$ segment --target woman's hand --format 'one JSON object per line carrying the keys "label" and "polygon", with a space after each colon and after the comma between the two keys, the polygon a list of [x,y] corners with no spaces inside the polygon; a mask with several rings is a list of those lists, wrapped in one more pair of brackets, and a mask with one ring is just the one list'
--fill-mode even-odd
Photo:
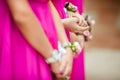
{"label": "woman's hand", "polygon": [[73,60],[73,56],[72,52],[70,48],[68,48],[66,49],[67,53],[64,55],[63,56],[61,60],[60,70],[61,74],[65,77],[66,76],[71,72],[72,68]]}
{"label": "woman's hand", "polygon": [[75,42],[76,41],[77,43],[78,41],[82,49],[84,46],[84,36],[83,35],[79,35],[77,36],[76,34],[72,33],[70,33],[70,38],[71,42]]}
{"label": "woman's hand", "polygon": [[81,51],[84,47],[85,39],[83,35],[77,35],[74,33],[70,33],[70,40],[72,43],[76,41],[77,42],[79,42],[81,49]]}
{"label": "woman's hand", "polygon": [[73,56],[72,52],[70,48],[65,49],[68,51],[66,51],[67,53],[66,54],[62,56],[62,58],[60,62],[56,62],[51,64],[51,69],[54,74],[57,80],[58,79],[64,79],[65,77],[71,73],[72,69],[73,60]]}
{"label": "woman's hand", "polygon": [[75,17],[79,19],[78,25],[82,27],[88,27],[88,25],[83,16],[81,15],[77,12],[73,13],[75,12],[72,12],[68,11],[67,14],[69,18],[71,17]]}
{"label": "woman's hand", "polygon": [[62,21],[64,25],[65,28],[71,32],[77,33],[78,32],[82,34],[82,33],[90,27],[86,26],[88,27],[83,27],[78,24],[79,22],[79,18],[74,17],[70,17],[68,18],[62,19]]}
{"label": "woman's hand", "polygon": [[51,63],[50,66],[51,70],[53,73],[53,74],[57,75],[55,74],[60,74],[60,62],[58,60],[57,62]]}

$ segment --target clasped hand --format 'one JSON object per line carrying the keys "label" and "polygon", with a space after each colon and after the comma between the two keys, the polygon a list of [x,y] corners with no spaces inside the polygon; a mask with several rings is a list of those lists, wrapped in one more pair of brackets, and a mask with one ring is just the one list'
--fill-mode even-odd
{"label": "clasped hand", "polygon": [[73,56],[72,52],[70,48],[66,48],[66,52],[68,52],[66,54],[62,56],[61,61],[58,61],[50,64],[51,69],[56,78],[63,78],[71,73],[73,61]]}

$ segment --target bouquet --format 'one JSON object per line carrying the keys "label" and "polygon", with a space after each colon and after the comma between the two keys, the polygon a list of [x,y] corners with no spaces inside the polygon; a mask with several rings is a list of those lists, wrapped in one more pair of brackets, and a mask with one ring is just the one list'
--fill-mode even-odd
{"label": "bouquet", "polygon": [[[84,31],[83,34],[77,33],[75,34],[78,35],[84,35],[85,39],[85,41],[87,41],[92,39],[92,33],[91,35],[92,27],[93,26],[95,25],[95,20],[94,20],[89,16],[83,13],[82,15],[84,19],[87,23],[89,27],[89,30]],[[77,6],[76,6],[69,2],[65,3],[65,11],[67,15],[67,17],[71,17],[69,15],[69,12],[75,13],[79,13],[78,10]]]}

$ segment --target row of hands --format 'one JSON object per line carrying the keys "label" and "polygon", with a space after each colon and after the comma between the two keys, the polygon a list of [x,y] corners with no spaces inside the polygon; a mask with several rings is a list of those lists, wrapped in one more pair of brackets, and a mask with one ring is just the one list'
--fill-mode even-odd
{"label": "row of hands", "polygon": [[[91,36],[89,31],[88,31],[91,26],[94,25],[94,22],[91,22],[91,25],[86,21],[84,16],[79,14],[79,12],[75,12],[75,13],[67,11],[67,18],[63,19],[62,20],[63,25],[64,23],[65,29],[66,29],[73,33],[79,33],[83,35],[81,36],[86,36],[88,40],[91,39]],[[66,52],[67,52],[66,54],[62,56],[61,61],[58,61],[50,64],[51,71],[52,71],[56,78],[56,80],[62,79],[66,77],[66,76],[70,76],[71,72],[72,72],[73,60],[74,59],[72,50],[68,47],[67,49],[66,47]],[[82,39],[79,39],[78,41],[80,44],[82,50],[83,47],[83,42],[85,41],[79,41]],[[84,40],[83,38],[82,40]]]}

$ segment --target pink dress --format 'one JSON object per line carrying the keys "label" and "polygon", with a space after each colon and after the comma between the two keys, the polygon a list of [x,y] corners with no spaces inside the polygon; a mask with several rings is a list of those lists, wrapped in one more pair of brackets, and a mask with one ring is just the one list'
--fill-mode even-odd
{"label": "pink dress", "polygon": [[[18,31],[17,25],[16,25],[14,20],[13,19],[7,4],[6,1],[7,0],[0,0],[0,80],[53,80],[52,77],[51,72],[49,68],[49,67],[48,63],[47,65],[44,59],[37,51],[32,48],[29,44],[23,37],[19,30]],[[57,42],[58,42],[55,28],[51,13],[50,12],[49,8],[47,4],[48,0],[29,0],[29,3],[34,13],[38,19],[42,26],[50,42],[54,48],[57,48]]]}
{"label": "pink dress", "polygon": [[[72,73],[70,77],[70,80],[85,80],[85,76],[84,63],[84,51],[83,49],[79,56],[74,59]],[[65,18],[66,16],[66,15],[64,11],[64,6],[65,2],[69,1],[70,2],[77,6],[80,13],[82,13],[82,0],[53,0],[53,2],[61,17],[61,18]],[[66,30],[66,34],[68,35],[68,38],[70,38],[69,33],[70,32]]]}

